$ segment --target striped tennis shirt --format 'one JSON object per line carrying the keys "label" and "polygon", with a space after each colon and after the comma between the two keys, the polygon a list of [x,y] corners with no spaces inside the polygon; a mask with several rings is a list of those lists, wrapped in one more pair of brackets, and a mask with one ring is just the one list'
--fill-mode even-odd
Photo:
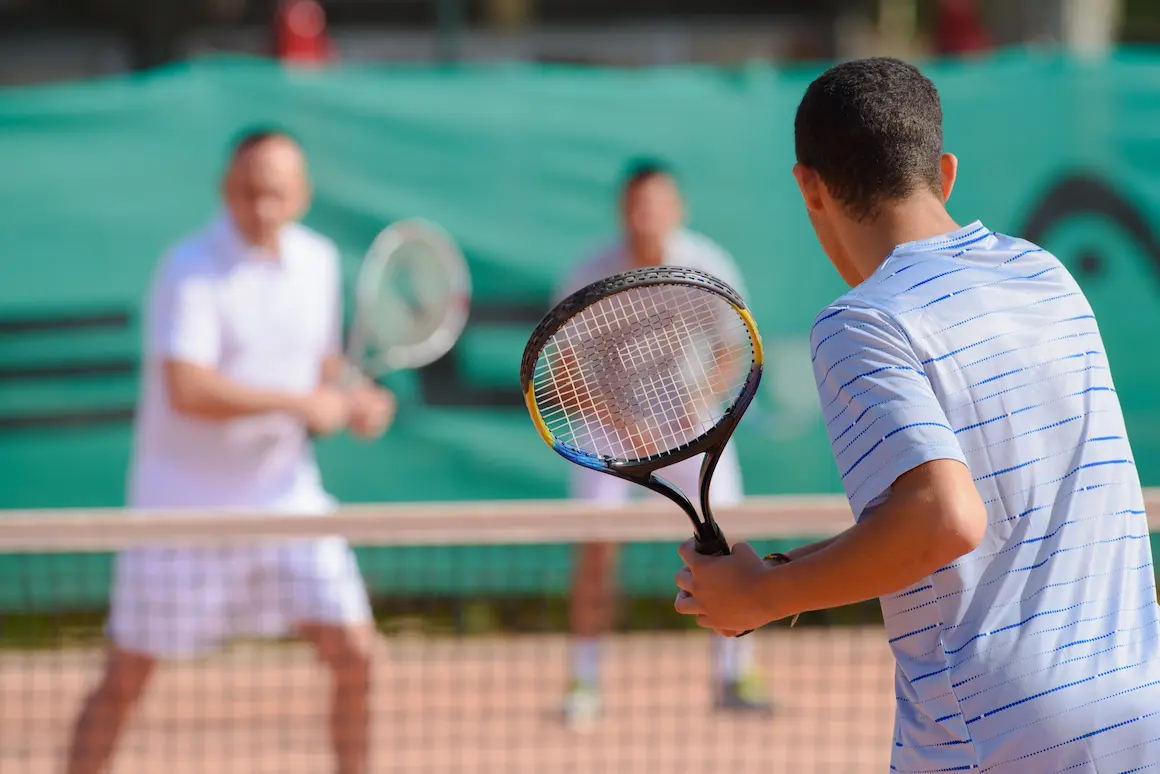
{"label": "striped tennis shirt", "polygon": [[881,602],[889,641],[897,660],[893,772],[979,771],[1000,774],[1160,772],[1160,621],[1142,491],[1097,322],[1078,284],[1056,258],[1030,242],[990,232],[978,222],[949,234],[897,247],[872,276],[820,313],[810,334],[814,372],[834,455],[855,519],[885,500],[896,477],[928,461],[951,458],[966,463],[987,509],[988,527],[978,549]]}

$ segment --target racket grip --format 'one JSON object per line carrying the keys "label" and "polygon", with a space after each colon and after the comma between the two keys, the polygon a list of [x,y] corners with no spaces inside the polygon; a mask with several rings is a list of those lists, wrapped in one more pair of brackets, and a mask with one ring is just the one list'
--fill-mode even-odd
{"label": "racket grip", "polygon": [[698,553],[707,556],[722,556],[731,554],[728,544],[718,526],[714,523],[703,523],[701,528],[695,533],[695,547]]}
{"label": "racket grip", "polygon": [[[718,526],[714,523],[705,523],[695,536],[695,547],[698,553],[705,555],[723,556],[731,553],[729,546]],[[749,634],[754,630],[748,630],[733,636],[742,637]]]}

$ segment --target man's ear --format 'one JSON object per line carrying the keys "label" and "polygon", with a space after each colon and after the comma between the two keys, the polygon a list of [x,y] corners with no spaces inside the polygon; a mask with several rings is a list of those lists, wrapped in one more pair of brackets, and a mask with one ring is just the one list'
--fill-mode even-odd
{"label": "man's ear", "polygon": [[807,210],[811,212],[817,212],[823,209],[822,184],[820,177],[816,171],[800,163],[796,163],[793,168],[793,174],[797,183]]}
{"label": "man's ear", "polygon": [[944,202],[948,201],[950,197],[957,179],[958,163],[957,157],[949,153],[944,153],[940,159],[940,165],[941,183]]}

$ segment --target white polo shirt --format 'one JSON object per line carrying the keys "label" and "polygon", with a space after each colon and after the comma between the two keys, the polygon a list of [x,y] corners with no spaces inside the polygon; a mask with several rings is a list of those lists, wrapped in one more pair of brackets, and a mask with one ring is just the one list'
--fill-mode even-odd
{"label": "white polo shirt", "polygon": [[173,359],[212,368],[231,379],[256,388],[305,394],[317,389],[323,359],[341,350],[341,282],[339,254],[333,242],[296,223],[285,228],[277,257],[245,243],[230,219],[224,215],[177,246],[162,261],[154,277],[145,322],[142,380],[128,490],[128,505],[139,508],[255,508],[269,511],[320,512],[333,508],[334,500],[325,492],[305,427],[296,418],[281,414],[258,415],[227,421],[205,421],[177,414],[169,404],[162,375],[162,362]]}

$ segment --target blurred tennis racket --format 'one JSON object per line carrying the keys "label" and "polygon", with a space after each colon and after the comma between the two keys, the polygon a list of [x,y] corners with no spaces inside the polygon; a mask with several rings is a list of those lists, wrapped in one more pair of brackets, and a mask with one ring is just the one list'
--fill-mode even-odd
{"label": "blurred tennis racket", "polygon": [[[521,385],[532,420],[546,443],[571,462],[637,483],[674,501],[692,521],[698,552],[708,555],[728,555],[730,548],[712,514],[709,495],[713,473],[730,436],[756,393],[762,374],[763,352],[756,325],[743,300],[730,286],[706,273],[672,266],[626,271],[587,286],[562,301],[538,324],[525,349],[521,365]],[[658,469],[704,452],[699,481],[700,513],[686,494],[655,473]]]}
{"label": "blurred tennis racket", "polygon": [[435,224],[419,219],[409,219],[394,223],[380,232],[365,255],[356,280],[354,314],[346,354],[347,369],[342,380],[347,387],[365,376],[375,381],[394,371],[418,368],[432,363],[450,351],[464,330],[470,307],[470,275],[463,254],[452,238]]}

